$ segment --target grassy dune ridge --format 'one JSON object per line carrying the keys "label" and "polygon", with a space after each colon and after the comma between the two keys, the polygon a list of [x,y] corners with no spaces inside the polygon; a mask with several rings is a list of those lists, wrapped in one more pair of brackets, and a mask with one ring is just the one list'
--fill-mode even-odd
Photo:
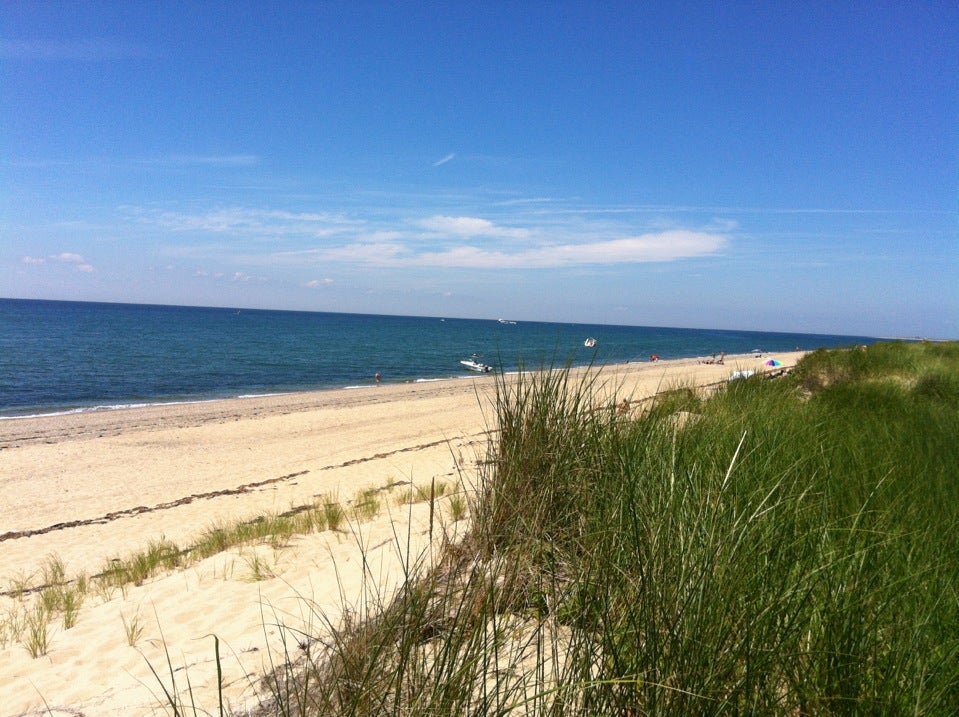
{"label": "grassy dune ridge", "polygon": [[707,401],[690,389],[671,390],[639,421],[583,409],[596,385],[569,386],[561,376],[539,377],[500,404],[503,431],[499,464],[477,513],[477,531],[487,550],[514,550],[516,562],[529,561],[544,576],[555,619],[576,629],[583,648],[568,664],[562,706],[544,705],[544,711],[663,713],[757,712],[805,715],[850,709],[933,712],[959,704],[959,592],[959,484],[959,346],[883,344],[864,350],[817,352],[804,359],[789,379],[735,381]]}
{"label": "grassy dune ridge", "polygon": [[710,395],[677,385],[644,407],[617,406],[616,389],[594,371],[579,379],[565,369],[524,375],[516,382],[499,379],[496,410],[498,424],[470,511],[474,525],[468,539],[447,546],[443,561],[406,585],[399,595],[372,601],[266,681],[272,696],[256,714],[311,715],[571,714],[650,715],[727,714],[948,714],[959,703],[959,344],[889,344],[808,354],[788,377],[734,380]]}

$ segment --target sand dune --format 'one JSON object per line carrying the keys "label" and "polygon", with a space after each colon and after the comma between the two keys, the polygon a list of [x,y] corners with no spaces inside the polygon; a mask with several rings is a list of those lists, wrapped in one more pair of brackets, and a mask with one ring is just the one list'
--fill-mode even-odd
{"label": "sand dune", "polygon": [[[300,649],[293,635],[322,633],[324,622],[376,590],[385,600],[401,585],[410,566],[429,563],[440,534],[466,530],[467,521],[453,522],[448,505],[435,514],[431,530],[429,504],[421,500],[403,503],[411,486],[445,482],[452,493],[471,481],[476,458],[483,454],[492,422],[493,378],[480,378],[4,421],[0,422],[0,605],[0,715],[164,715],[164,689],[184,691],[189,680],[197,706],[216,712],[217,688],[213,634],[219,638],[226,700],[237,710],[255,702],[258,677],[284,657],[284,642],[294,658]],[[24,645],[24,620],[37,594],[16,595],[15,586],[37,586],[50,555],[60,556],[68,576],[97,574],[111,559],[123,559],[162,537],[185,548],[208,526],[286,511],[334,495],[345,507],[361,490],[383,488],[380,513],[371,519],[357,517],[337,530],[296,536],[281,545],[245,545],[110,594],[89,590],[69,630],[58,617],[50,624],[46,654],[33,659]],[[685,360],[606,367],[601,374],[613,405],[624,398],[640,400],[667,386],[724,381],[732,371],[762,368],[756,357],[735,355],[719,366]],[[801,355],[776,355],[788,367]]]}

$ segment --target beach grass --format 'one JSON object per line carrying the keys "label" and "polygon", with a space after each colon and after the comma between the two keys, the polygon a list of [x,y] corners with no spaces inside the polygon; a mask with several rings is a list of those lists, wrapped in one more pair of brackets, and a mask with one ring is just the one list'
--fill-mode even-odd
{"label": "beach grass", "polygon": [[808,354],[790,375],[772,380],[760,376],[730,382],[709,395],[677,385],[638,412],[616,410],[616,387],[603,384],[596,372],[574,379],[566,369],[520,375],[516,380],[497,379],[496,426],[469,511],[473,525],[467,538],[448,544],[436,564],[408,566],[409,580],[397,596],[370,600],[327,626],[331,635],[266,679],[268,698],[256,715],[608,714],[613,715],[764,714],[948,714],[959,702],[959,425],[959,344],[886,344]]}
{"label": "beach grass", "polygon": [[127,645],[131,647],[135,647],[139,641],[143,634],[145,627],[141,619],[139,608],[133,613],[129,618],[121,612],[121,620]]}

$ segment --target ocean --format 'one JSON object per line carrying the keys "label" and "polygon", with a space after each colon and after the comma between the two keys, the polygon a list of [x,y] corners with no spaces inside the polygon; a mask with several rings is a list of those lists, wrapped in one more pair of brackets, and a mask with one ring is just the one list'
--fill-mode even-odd
{"label": "ocean", "polygon": [[[0,418],[115,409],[134,406],[254,396],[310,390],[370,387],[379,372],[383,383],[447,380],[473,376],[458,363],[476,353],[500,371],[558,366],[647,361],[652,353],[666,359],[761,350],[767,353],[874,342],[868,337],[649,327],[470,319],[8,299],[0,299]],[[596,346],[588,349],[583,342],[592,336]]]}

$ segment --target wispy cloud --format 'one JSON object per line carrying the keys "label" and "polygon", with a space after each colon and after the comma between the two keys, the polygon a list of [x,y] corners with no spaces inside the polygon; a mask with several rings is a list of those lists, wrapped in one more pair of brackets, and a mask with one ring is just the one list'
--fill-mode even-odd
{"label": "wispy cloud", "polygon": [[539,269],[562,268],[591,265],[616,265],[676,261],[715,254],[726,246],[728,239],[724,235],[689,231],[669,231],[601,241],[537,246],[530,248],[503,246],[488,248],[471,244],[454,246],[438,250],[420,250],[414,242],[354,243],[341,246],[275,254],[262,258],[267,263],[322,263],[339,262],[386,267],[436,267],[474,269]]}
{"label": "wispy cloud", "polygon": [[142,224],[153,225],[166,231],[269,236],[307,236],[316,237],[329,236],[363,224],[363,222],[349,219],[344,216],[324,213],[250,209],[237,207],[217,209],[197,214],[193,214],[127,206],[120,209]]}
{"label": "wispy cloud", "polygon": [[498,206],[502,206],[506,207],[511,206],[550,204],[557,202],[557,199],[548,197],[530,197],[526,198],[518,198],[501,201],[494,203]]}
{"label": "wispy cloud", "polygon": [[94,266],[88,262],[82,255],[70,252],[64,252],[46,257],[23,256],[20,263],[31,265],[45,265],[48,261],[66,264],[74,266],[77,271],[88,273],[95,271]]}
{"label": "wispy cloud", "polygon": [[[365,214],[361,217],[323,212],[250,209],[234,207],[193,214],[147,209],[126,209],[138,222],[150,224],[164,232],[188,232],[198,243],[192,248],[179,243],[163,251],[250,267],[340,264],[374,267],[444,267],[468,269],[543,269],[598,265],[621,265],[677,261],[717,254],[726,247],[736,224],[712,219],[695,228],[674,223],[658,226],[647,221],[643,228],[627,220],[579,215],[572,217],[495,213],[495,219],[472,215],[434,214],[419,218],[392,214]],[[321,278],[303,284],[310,289],[329,283]]]}
{"label": "wispy cloud", "polygon": [[330,278],[325,278],[321,279],[315,279],[307,282],[303,285],[308,288],[318,288],[330,285],[334,283],[334,280]]}
{"label": "wispy cloud", "polygon": [[451,161],[456,157],[455,153],[451,153],[436,161],[431,165],[434,167],[438,167],[447,163]]}

